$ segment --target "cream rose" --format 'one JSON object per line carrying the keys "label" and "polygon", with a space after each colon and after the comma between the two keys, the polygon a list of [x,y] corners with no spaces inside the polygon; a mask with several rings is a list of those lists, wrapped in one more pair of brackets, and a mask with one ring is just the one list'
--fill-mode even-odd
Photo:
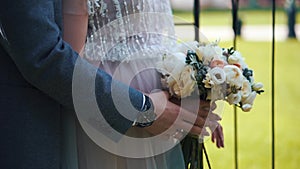
{"label": "cream rose", "polygon": [[193,77],[195,72],[194,71],[192,66],[185,66],[183,70],[180,74],[180,75],[174,78],[175,77],[170,76],[169,87],[170,93],[182,98],[186,97],[191,95],[194,90],[195,90],[196,82]]}
{"label": "cream rose", "polygon": [[251,89],[251,85],[249,81],[248,81],[245,77],[242,85],[241,94],[243,98],[245,98],[249,96],[252,90]]}
{"label": "cream rose", "polygon": [[210,73],[207,73],[205,79],[201,82],[203,83],[205,88],[211,88],[214,84],[211,77]]}

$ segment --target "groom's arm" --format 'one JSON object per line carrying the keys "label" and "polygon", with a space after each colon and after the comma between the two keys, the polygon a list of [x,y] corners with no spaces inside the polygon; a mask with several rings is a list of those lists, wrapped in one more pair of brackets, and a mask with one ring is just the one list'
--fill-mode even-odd
{"label": "groom's arm", "polygon": [[[25,79],[34,86],[56,100],[67,108],[74,109],[74,102],[81,108],[88,108],[96,100],[101,111],[108,123],[123,134],[132,125],[132,121],[125,119],[117,110],[121,109],[125,112],[130,112],[133,120],[137,114],[137,111],[131,112],[130,106],[121,107],[124,105],[132,104],[134,108],[139,109],[143,103],[143,94],[118,82],[115,83],[109,75],[102,71],[97,69],[79,57],[77,53],[66,43],[62,39],[62,29],[59,25],[61,16],[61,9],[55,6],[60,6],[61,0],[3,0],[0,6],[0,21],[2,25],[2,31],[5,36],[0,36],[0,43],[13,60]],[[115,103],[122,106],[116,108]],[[72,92],[75,93],[73,101]],[[132,103],[128,103],[129,97]],[[90,112],[94,109],[86,109]],[[95,94],[94,99],[91,95]],[[79,109],[84,111],[85,109]]]}

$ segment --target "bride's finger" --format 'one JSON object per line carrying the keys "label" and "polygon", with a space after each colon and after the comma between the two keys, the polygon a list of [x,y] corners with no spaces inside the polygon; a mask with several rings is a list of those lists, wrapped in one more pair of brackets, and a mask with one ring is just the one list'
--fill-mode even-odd
{"label": "bride's finger", "polygon": [[194,123],[197,126],[201,127],[202,129],[205,124],[205,119],[195,114],[188,112],[184,110],[183,110],[181,114],[180,112],[180,118],[184,121],[193,125]]}
{"label": "bride's finger", "polygon": [[209,136],[209,132],[206,131],[206,129],[192,124],[184,121],[182,121],[176,124],[176,126],[180,131],[185,132],[185,134],[189,133],[195,135]]}
{"label": "bride's finger", "polygon": [[218,125],[214,131],[213,130],[211,139],[213,143],[216,143],[216,145],[219,149],[220,148],[224,147],[224,139],[222,127],[221,125]]}
{"label": "bride's finger", "polygon": [[221,125],[220,124],[217,128],[218,132],[217,132],[219,140],[219,144],[221,148],[222,146],[224,149],[224,140],[223,129]]}
{"label": "bride's finger", "polygon": [[170,136],[178,140],[182,139],[186,134],[186,132],[182,129],[175,129],[177,130],[173,130],[172,133],[171,135],[170,133]]}
{"label": "bride's finger", "polygon": [[213,133],[212,131],[211,140],[214,144],[215,140],[216,136],[215,138],[216,133],[214,131]]}

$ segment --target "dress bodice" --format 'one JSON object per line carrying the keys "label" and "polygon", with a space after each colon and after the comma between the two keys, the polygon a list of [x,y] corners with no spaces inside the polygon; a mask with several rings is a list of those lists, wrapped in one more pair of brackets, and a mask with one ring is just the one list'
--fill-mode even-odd
{"label": "dress bodice", "polygon": [[[86,22],[86,5],[85,1],[88,1],[89,20],[88,27],[88,34],[82,55],[96,66],[111,75],[112,78],[145,93],[150,93],[157,89],[161,89],[161,85],[160,76],[154,67],[160,57],[175,44],[173,18],[169,0],[66,0],[64,11],[73,15],[83,14]],[[152,135],[145,130],[133,127],[129,129],[124,137],[119,141],[117,145],[109,138],[105,138],[103,134],[106,133],[119,136],[120,134],[113,129],[99,113],[92,111],[83,111],[84,114],[79,114],[78,119],[83,122],[79,128],[77,137],[78,145],[78,168],[84,168],[95,169],[99,168],[120,169],[145,168],[158,169],[165,169],[184,168],[184,160],[181,154],[181,149],[179,144],[170,151],[158,153],[158,155],[151,154],[158,150],[165,150],[158,148],[158,141],[147,141],[146,139]],[[161,139],[159,142],[165,145],[174,145],[174,140]],[[151,155],[147,158],[140,154],[140,152],[150,153]],[[115,100],[117,104],[126,103],[126,100]],[[138,147],[141,151],[133,151]],[[115,95],[114,100],[119,98]],[[132,112],[123,112],[129,114]]]}
{"label": "dress bodice", "polygon": [[153,57],[157,57],[157,52],[170,48],[175,41],[174,34],[174,27],[172,14],[169,0],[88,0],[89,21],[88,30],[88,35],[84,53],[84,55],[87,59],[95,61],[103,61],[107,60],[112,61],[119,61]]}

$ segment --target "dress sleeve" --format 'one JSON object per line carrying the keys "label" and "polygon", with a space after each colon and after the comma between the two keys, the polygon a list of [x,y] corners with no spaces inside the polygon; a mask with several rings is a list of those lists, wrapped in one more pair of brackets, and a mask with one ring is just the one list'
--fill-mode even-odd
{"label": "dress sleeve", "polygon": [[[131,114],[132,119],[136,118],[139,108],[142,107],[143,94],[136,90],[113,80],[108,74],[93,66],[80,57],[62,38],[61,17],[61,0],[14,0],[12,1],[2,1],[0,7],[0,20],[6,39],[0,37],[0,44],[12,59],[23,76],[26,80],[41,91],[48,95],[67,108],[75,110],[75,106],[76,102],[80,104],[82,113],[95,111],[88,106],[92,103],[93,97],[101,112],[106,121],[117,131],[124,133],[131,127],[132,121],[120,114],[115,99],[124,105],[129,104],[137,110],[135,111],[127,107],[122,108]],[[73,96],[76,90],[77,95]]]}

